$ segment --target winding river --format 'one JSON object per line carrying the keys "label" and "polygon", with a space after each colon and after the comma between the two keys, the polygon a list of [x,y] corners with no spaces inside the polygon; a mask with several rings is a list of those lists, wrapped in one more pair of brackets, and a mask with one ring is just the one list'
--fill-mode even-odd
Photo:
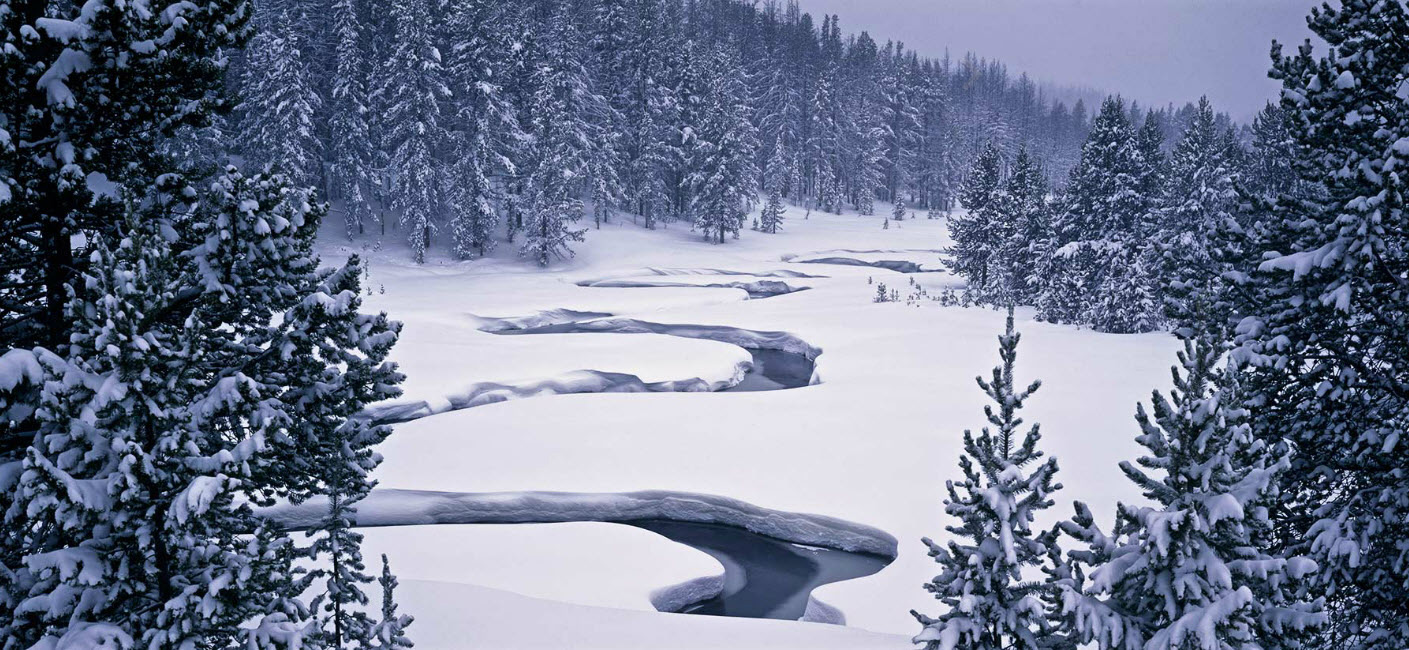
{"label": "winding river", "polygon": [[[879,530],[826,517],[772,511],[724,497],[662,492],[598,495],[563,493],[523,493],[519,495],[435,493],[407,490],[375,490],[359,507],[358,526],[533,523],[600,521],[640,527],[713,556],[725,567],[722,579],[706,577],[662,590],[653,600],[661,611],[709,615],[845,623],[842,613],[811,598],[812,591],[825,584],[872,575],[887,566],[894,558],[895,539]],[[680,391],[754,392],[802,388],[815,383],[815,359],[822,351],[790,334],[705,325],[673,325],[609,318],[607,314],[561,311],[550,314],[568,321],[542,323],[542,319],[487,319],[484,331],[505,335],[648,333],[717,340],[746,349],[753,359],[740,379],[724,385],[710,385],[699,379],[646,383],[633,375],[584,370],[571,380],[551,380],[523,385],[484,383],[436,408],[425,402],[380,405],[363,416],[378,422],[403,422],[511,399],[554,393]],[[271,508],[266,515],[288,527],[306,527],[321,514],[317,502]],[[602,497],[636,499],[648,496],[661,501],[640,506],[631,501],[602,510]]]}

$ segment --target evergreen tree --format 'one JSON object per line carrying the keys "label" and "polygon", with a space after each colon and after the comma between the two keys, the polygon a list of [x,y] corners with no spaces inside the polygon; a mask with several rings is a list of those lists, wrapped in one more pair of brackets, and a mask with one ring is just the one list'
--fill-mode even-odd
{"label": "evergreen tree", "polygon": [[508,77],[505,63],[512,48],[498,23],[507,19],[506,11],[489,0],[451,0],[447,8],[446,45],[443,49],[447,53],[446,74],[449,81],[448,110],[453,115],[454,131],[449,141],[457,150],[446,191],[453,253],[462,258],[488,254],[496,246],[495,232],[501,221],[495,202],[498,196],[492,177],[497,172],[515,171],[507,152],[523,137],[514,111],[500,83]]}
{"label": "evergreen tree", "polygon": [[[217,112],[229,107],[219,91],[228,61],[221,50],[241,46],[249,35],[246,3],[236,0],[197,0],[178,12],[150,11],[147,6],[128,2],[8,2],[0,23],[0,106],[5,107],[0,122],[0,220],[6,227],[0,241],[0,325],[0,348],[42,346],[56,348],[67,343],[71,329],[65,313],[69,283],[84,272],[97,245],[114,245],[123,214],[119,200],[92,191],[84,180],[95,173],[121,188],[146,188],[184,161],[168,159],[162,145],[173,135],[209,127]],[[23,443],[6,441],[0,462],[10,461]]]}
{"label": "evergreen tree", "polygon": [[1109,536],[1096,528],[1086,507],[1078,503],[1076,518],[1060,527],[1088,547],[1070,554],[1076,563],[1090,565],[1088,585],[1072,579],[1062,583],[1065,620],[1076,640],[1103,648],[1162,650],[1197,648],[1202,650],[1296,648],[1327,619],[1319,602],[1304,597],[1307,576],[1316,570],[1316,563],[1304,557],[1277,557],[1267,552],[1275,539],[1268,514],[1278,499],[1278,480],[1290,467],[1291,448],[1284,444],[1270,444],[1253,436],[1241,400],[1238,369],[1216,367],[1223,348],[1206,340],[1186,340],[1170,400],[1155,392],[1152,417],[1141,404],[1136,412],[1141,431],[1136,440],[1149,451],[1135,463],[1123,462],[1120,468],[1154,506],[1119,505],[1116,527]]}
{"label": "evergreen tree", "polygon": [[299,48],[297,29],[299,24],[288,10],[277,11],[277,5],[259,13],[261,30],[250,42],[248,66],[243,83],[243,109],[245,118],[241,125],[239,141],[246,161],[256,169],[275,167],[289,174],[292,180],[301,185],[316,183],[321,173],[322,145],[316,133],[315,116],[321,109],[321,97],[317,91],[305,55]]}
{"label": "evergreen tree", "polygon": [[1048,185],[1044,171],[1023,146],[1015,157],[1011,172],[1002,190],[1009,212],[1005,217],[1012,222],[1009,235],[997,254],[1002,262],[1003,284],[1011,300],[1019,304],[1034,304],[1042,279],[1042,261],[1048,253],[1048,246],[1052,237],[1051,217],[1047,202]]}
{"label": "evergreen tree", "polygon": [[[1159,230],[1150,244],[1152,271],[1170,283],[1163,295],[1167,314],[1181,327],[1212,327],[1210,307],[1224,300],[1217,295],[1224,292],[1224,274],[1232,269],[1232,261],[1240,252],[1228,236],[1242,229],[1233,218],[1238,199],[1235,187],[1237,176],[1229,160],[1225,143],[1217,128],[1211,104],[1205,98],[1200,101],[1193,118],[1171,156],[1167,198],[1159,216]],[[1233,323],[1221,323],[1220,328],[1230,328]]]}
{"label": "evergreen tree", "polygon": [[1002,365],[994,369],[991,381],[978,377],[978,385],[996,405],[985,405],[985,416],[994,429],[986,426],[976,438],[969,430],[964,432],[964,453],[959,460],[965,479],[958,485],[947,482],[946,513],[960,521],[947,530],[958,538],[944,545],[925,539],[930,555],[942,566],[941,574],[925,586],[948,610],[936,618],[912,612],[925,628],[913,641],[924,644],[928,650],[1042,648],[1048,628],[1040,583],[1025,582],[1021,571],[1044,563],[1049,553],[1047,541],[1031,529],[1035,513],[1054,505],[1050,495],[1062,487],[1054,482],[1057,466],[1055,458],[1043,459],[1037,445],[1041,437],[1036,424],[1021,432],[1023,421],[1017,414],[1027,400],[1041,385],[1037,380],[1021,391],[1015,386],[1014,367],[1020,334],[1015,333],[1011,308],[999,346]]}
{"label": "evergreen tree", "polygon": [[[360,267],[355,258],[341,269],[320,271],[309,251],[324,209],[281,177],[246,177],[230,168],[200,193],[171,178],[142,202],[114,248],[100,248],[95,263],[67,304],[74,333],[62,351],[21,351],[41,381],[38,398],[46,405],[18,423],[35,431],[10,494],[5,528],[17,531],[22,564],[5,567],[5,589],[17,603],[0,626],[22,646],[105,640],[120,647],[293,646],[318,633],[317,621],[297,596],[311,583],[295,562],[310,555],[285,532],[269,529],[250,510],[278,498],[300,500],[319,492],[328,468],[320,452],[327,436],[369,402],[395,396],[399,375],[383,359],[396,338],[397,324],[358,313]],[[16,397],[35,394],[17,386],[0,395],[0,408],[18,414]]]}
{"label": "evergreen tree", "polygon": [[1299,183],[1293,163],[1301,156],[1293,130],[1293,114],[1280,104],[1269,102],[1254,120],[1251,127],[1252,137],[1251,171],[1247,184],[1251,190],[1265,197],[1271,198],[1286,194],[1293,194]]}
{"label": "evergreen tree", "polygon": [[780,228],[783,220],[784,207],[782,196],[785,187],[788,181],[790,157],[780,144],[775,150],[769,160],[765,174],[765,188],[767,192],[767,198],[759,219],[760,231],[772,234],[776,234]]}
{"label": "evergreen tree", "polygon": [[1292,125],[1295,179],[1292,191],[1278,200],[1256,202],[1248,222],[1254,224],[1248,258],[1237,274],[1238,356],[1253,366],[1247,383],[1256,436],[1268,441],[1288,437],[1298,451],[1283,478],[1277,551],[1285,555],[1309,554],[1318,562],[1317,589],[1327,595],[1331,624],[1319,643],[1335,648],[1403,648],[1409,632],[1409,456],[1404,450],[1409,358],[1409,312],[1404,281],[1409,253],[1403,184],[1395,166],[1409,150],[1409,109],[1402,71],[1409,62],[1408,16],[1403,3],[1354,0],[1313,10],[1307,24],[1323,43],[1315,48],[1308,42],[1289,55],[1274,47],[1273,75],[1283,83],[1282,105]]}
{"label": "evergreen tree", "polygon": [[972,213],[980,211],[990,203],[1001,187],[1001,163],[998,149],[993,142],[988,142],[974,162],[959,198],[964,208]]}
{"label": "evergreen tree", "polygon": [[1154,183],[1159,167],[1148,164],[1141,150],[1142,141],[1153,156],[1155,135],[1151,133],[1138,139],[1121,99],[1112,96],[1105,101],[1083,148],[1080,161],[1073,170],[1054,223],[1055,235],[1046,267],[1045,283],[1037,300],[1042,319],[1051,321],[1090,324],[1098,330],[1128,332],[1148,331],[1160,325],[1158,295],[1153,287],[1154,277],[1146,267],[1144,249],[1152,201],[1143,188]]}
{"label": "evergreen tree", "polygon": [[951,219],[948,225],[949,234],[954,243],[949,252],[948,264],[951,270],[966,279],[971,297],[982,300],[991,291],[1001,286],[997,271],[999,250],[1007,239],[1007,231],[1011,224],[1007,220],[1007,202],[1001,191],[1000,164],[997,147],[990,142],[975,160],[961,196],[965,212]]}
{"label": "evergreen tree", "polygon": [[332,78],[329,134],[330,174],[335,188],[344,205],[344,220],[348,237],[363,234],[373,210],[371,193],[375,184],[374,149],[368,81],[370,77],[370,65],[366,58],[362,23],[356,0],[333,0],[331,10],[336,43],[334,68]]}
{"label": "evergreen tree", "polygon": [[570,256],[569,242],[582,242],[584,230],[570,227],[582,216],[581,179],[587,175],[593,133],[588,118],[591,104],[602,99],[592,93],[584,66],[579,32],[573,24],[568,5],[564,2],[555,8],[542,45],[541,58],[534,73],[534,108],[530,129],[532,137],[530,169],[524,194],[526,208],[524,229],[525,239],[519,253],[545,267],[552,259]]}
{"label": "evergreen tree", "polygon": [[369,647],[379,650],[397,650],[414,646],[405,633],[406,628],[410,626],[414,620],[413,616],[396,613],[397,609],[394,598],[394,591],[399,582],[391,572],[387,556],[383,553],[382,558],[383,569],[378,581],[383,589],[381,620],[373,629],[372,642]]}
{"label": "evergreen tree", "polygon": [[748,119],[745,90],[740,81],[740,69],[732,54],[724,48],[716,48],[708,57],[704,86],[708,89],[702,110],[702,123],[692,142],[692,172],[687,181],[692,195],[690,209],[696,227],[711,241],[723,244],[726,233],[737,234],[744,219],[756,199],[756,179],[759,173],[754,164],[753,150],[757,146],[756,133]]}
{"label": "evergreen tree", "polygon": [[389,169],[393,182],[391,206],[400,213],[400,222],[411,246],[414,262],[423,263],[432,235],[439,229],[444,200],[444,177],[438,152],[448,139],[447,126],[441,111],[441,100],[451,95],[438,51],[431,38],[431,0],[393,0],[392,11],[395,17],[394,36],[389,57],[381,67],[378,91],[388,125]]}

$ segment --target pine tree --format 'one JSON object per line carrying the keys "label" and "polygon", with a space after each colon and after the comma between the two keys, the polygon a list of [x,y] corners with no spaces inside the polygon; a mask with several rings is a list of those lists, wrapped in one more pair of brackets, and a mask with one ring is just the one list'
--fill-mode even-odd
{"label": "pine tree", "polygon": [[[384,317],[359,314],[360,268],[355,259],[340,269],[321,271],[310,251],[324,208],[280,176],[245,177],[232,167],[199,192],[171,177],[142,200],[115,246],[99,248],[94,266],[66,305],[75,332],[61,352],[34,350],[45,408],[26,416],[35,432],[5,514],[7,528],[19,532],[21,566],[6,566],[6,589],[18,603],[0,626],[23,646],[89,637],[144,647],[295,645],[319,632],[316,619],[298,597],[312,579],[295,563],[311,555],[286,532],[268,528],[250,509],[278,498],[301,500],[319,492],[328,468],[320,453],[329,432],[343,425],[367,403],[397,395],[398,373],[383,361],[399,329]],[[14,414],[13,390],[5,392],[0,407]]]}
{"label": "pine tree", "polygon": [[250,43],[248,64],[243,85],[245,119],[241,124],[239,141],[246,161],[256,169],[274,167],[289,174],[294,181],[302,185],[313,185],[321,175],[322,145],[316,133],[315,116],[321,109],[321,98],[316,89],[307,58],[299,48],[297,29],[299,24],[287,9],[278,12],[277,5],[257,14],[261,29]]}
{"label": "pine tree", "polygon": [[592,105],[603,100],[590,89],[578,30],[572,23],[569,5],[562,3],[556,6],[542,44],[541,58],[534,73],[534,113],[529,126],[533,141],[526,190],[525,239],[519,253],[545,267],[555,258],[563,258],[573,255],[568,243],[583,241],[584,230],[570,227],[582,216],[581,181],[588,173],[593,134],[588,119]]}
{"label": "pine tree", "polygon": [[1010,211],[1008,217],[1012,222],[1010,234],[997,253],[1001,261],[1006,292],[1017,304],[1034,304],[1041,285],[1043,259],[1049,252],[1048,248],[1052,237],[1051,216],[1047,203],[1048,183],[1044,172],[1025,146],[1020,148],[1014,160],[1011,172],[1002,190]]}
{"label": "pine tree", "polygon": [[[1228,158],[1226,146],[1217,128],[1211,105],[1205,97],[1199,103],[1193,118],[1171,156],[1168,179],[1168,194],[1159,216],[1159,229],[1150,244],[1151,272],[1171,283],[1162,295],[1166,313],[1180,327],[1214,327],[1207,312],[1211,306],[1226,301],[1219,296],[1226,290],[1223,275],[1232,270],[1232,260],[1242,253],[1229,237],[1242,229],[1233,216],[1237,207],[1236,173]],[[1223,329],[1231,328],[1234,323],[1226,322],[1218,326]]]}
{"label": "pine tree", "polygon": [[488,254],[496,245],[495,232],[501,222],[495,202],[499,196],[491,177],[497,172],[515,171],[507,152],[523,137],[516,115],[500,84],[507,76],[506,63],[511,47],[498,23],[507,19],[505,10],[486,0],[452,0],[447,6],[446,44],[442,49],[447,53],[446,72],[449,89],[447,112],[452,114],[455,128],[450,141],[457,151],[446,189],[452,250],[461,259]]}
{"label": "pine tree", "polygon": [[[114,244],[124,215],[119,200],[91,191],[84,179],[96,173],[122,188],[147,188],[158,177],[190,161],[167,159],[162,143],[179,132],[206,128],[227,103],[220,91],[228,60],[222,52],[242,45],[250,34],[245,3],[235,0],[198,0],[179,12],[150,11],[146,5],[118,1],[7,3],[0,27],[0,100],[5,116],[0,123],[0,219],[7,232],[0,240],[0,265],[7,269],[0,278],[0,349],[41,345],[57,348],[67,342],[71,330],[65,314],[69,283],[84,272],[95,246]],[[50,65],[61,60],[88,63],[77,67]],[[15,460],[11,451],[0,451],[0,463]],[[2,447],[7,450],[24,447],[7,441]]]}
{"label": "pine tree", "polygon": [[948,264],[952,271],[966,279],[970,297],[980,302],[988,298],[990,292],[1001,289],[998,254],[1005,241],[1011,224],[1008,220],[1008,202],[1003,194],[998,149],[990,142],[975,160],[961,196],[965,212],[951,219],[948,225],[949,234],[954,243],[949,252]]}
{"label": "pine tree", "polygon": [[1289,437],[1298,451],[1284,476],[1276,550],[1285,555],[1307,554],[1319,563],[1316,588],[1327,596],[1332,625],[1318,643],[1339,648],[1402,648],[1409,635],[1409,454],[1405,454],[1405,425],[1409,319],[1404,281],[1409,244],[1405,231],[1405,190],[1395,165],[1409,150],[1409,113],[1402,71],[1409,62],[1408,15],[1403,3],[1354,0],[1313,10],[1307,24],[1322,42],[1315,48],[1308,42],[1289,55],[1274,47],[1273,75],[1283,83],[1282,106],[1291,122],[1297,188],[1275,201],[1256,201],[1248,222],[1256,225],[1236,293],[1238,356],[1253,366],[1247,383],[1256,436],[1268,441]]}
{"label": "pine tree", "polygon": [[1144,188],[1155,183],[1159,167],[1148,163],[1146,157],[1155,155],[1157,138],[1153,132],[1139,138],[1129,120],[1122,99],[1113,96],[1105,101],[1082,150],[1080,162],[1072,171],[1054,223],[1055,238],[1051,244],[1044,284],[1037,300],[1041,317],[1052,322],[1085,323],[1104,331],[1146,331],[1158,327],[1160,310],[1154,277],[1144,266],[1144,250],[1153,201]]}
{"label": "pine tree", "polygon": [[332,78],[329,134],[330,174],[335,188],[344,205],[344,220],[348,237],[363,234],[373,210],[371,193],[375,184],[374,149],[368,81],[370,77],[370,65],[366,58],[362,21],[356,0],[333,0],[331,11],[336,43],[334,68]]}
{"label": "pine tree", "polygon": [[692,195],[690,209],[696,227],[711,241],[723,244],[726,233],[737,234],[756,197],[756,180],[759,172],[754,165],[753,149],[757,147],[756,132],[749,121],[745,90],[739,79],[740,67],[729,51],[721,47],[712,51],[706,59],[707,68],[703,81],[707,93],[703,102],[700,128],[692,142],[692,174],[686,179]]}
{"label": "pine tree", "polygon": [[925,538],[930,554],[943,569],[925,588],[949,609],[937,618],[912,612],[925,628],[914,640],[930,650],[1040,648],[1048,630],[1041,584],[1023,581],[1022,570],[1044,564],[1049,553],[1047,542],[1031,528],[1035,513],[1054,505],[1050,495],[1062,487],[1054,482],[1057,466],[1055,458],[1043,459],[1037,445],[1041,438],[1037,424],[1020,432],[1023,421],[1017,414],[1027,400],[1041,385],[1037,380],[1021,391],[1015,386],[1014,369],[1020,334],[1015,333],[1011,308],[998,346],[1002,362],[988,382],[979,376],[978,385],[996,406],[985,406],[985,415],[993,430],[986,426],[978,437],[966,430],[960,464],[966,478],[959,484],[947,482],[946,513],[961,522],[947,530],[958,538],[945,546]]}
{"label": "pine tree", "polygon": [[400,220],[412,249],[413,261],[423,263],[432,236],[439,228],[445,197],[445,181],[438,153],[448,140],[447,125],[440,109],[444,98],[451,96],[439,53],[431,37],[431,0],[393,0],[392,9],[395,19],[392,49],[379,71],[378,101],[385,107],[386,135],[390,148],[388,164],[393,183],[391,194],[393,209],[400,212]]}
{"label": "pine tree", "polygon": [[1088,547],[1071,553],[1074,562],[1090,566],[1088,585],[1072,579],[1062,584],[1065,622],[1077,641],[1108,649],[1134,650],[1300,648],[1307,635],[1327,621],[1320,603],[1304,597],[1306,578],[1316,571],[1316,563],[1304,557],[1280,557],[1269,554],[1274,536],[1268,513],[1278,500],[1278,480],[1290,467],[1291,450],[1286,444],[1270,444],[1253,436],[1240,393],[1239,369],[1217,367],[1224,348],[1207,340],[1188,339],[1174,374],[1174,389],[1169,400],[1157,392],[1153,396],[1153,416],[1140,404],[1136,417],[1142,431],[1136,440],[1149,451],[1135,463],[1123,462],[1120,468],[1154,505],[1119,505],[1116,527],[1109,536],[1097,529],[1085,505],[1077,504],[1077,517],[1060,527]]}
{"label": "pine tree", "polygon": [[784,190],[788,183],[790,172],[789,166],[791,159],[787,152],[780,143],[775,149],[769,159],[764,175],[764,182],[767,198],[759,219],[759,230],[776,235],[783,221],[784,207],[782,197]]}
{"label": "pine tree", "polygon": [[378,650],[394,650],[413,647],[414,645],[405,634],[405,630],[413,623],[414,619],[411,615],[397,614],[397,606],[394,599],[394,591],[399,582],[391,572],[387,556],[383,553],[382,558],[383,569],[378,581],[383,589],[381,620],[373,629],[371,648]]}
{"label": "pine tree", "polygon": [[963,207],[972,213],[979,211],[986,207],[1000,189],[1002,180],[999,150],[993,142],[988,142],[974,162],[959,198]]}

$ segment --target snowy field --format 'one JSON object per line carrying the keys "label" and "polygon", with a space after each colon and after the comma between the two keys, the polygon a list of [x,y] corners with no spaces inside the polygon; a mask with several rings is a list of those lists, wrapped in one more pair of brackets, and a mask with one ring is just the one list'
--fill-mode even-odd
{"label": "snowy field", "polygon": [[[962,430],[982,426],[984,398],[973,382],[997,363],[996,342],[1004,317],[996,311],[903,303],[911,278],[937,293],[955,280],[941,271],[905,275],[882,267],[798,262],[826,258],[909,261],[928,271],[942,267],[938,250],[948,244],[943,220],[908,220],[883,230],[881,218],[803,213],[795,208],[778,236],[746,232],[741,240],[711,246],[679,224],[656,232],[617,222],[589,232],[573,258],[544,271],[514,258],[509,247],[492,259],[464,263],[437,257],[415,266],[397,241],[372,253],[361,240],[350,244],[329,225],[321,246],[325,261],[359,251],[371,260],[367,308],[385,310],[406,325],[393,357],[407,374],[405,403],[424,401],[437,414],[402,424],[381,448],[380,488],[458,492],[552,491],[590,493],[668,490],[723,496],[772,510],[823,515],[881,529],[899,541],[898,558],[877,575],[827,585],[813,593],[816,600],[841,610],[847,626],[655,613],[650,595],[661,588],[720,574],[722,566],[708,555],[638,528],[608,523],[432,525],[366,529],[368,558],[385,551],[402,579],[403,609],[418,619],[410,631],[419,648],[502,647],[665,647],[903,648],[919,629],[908,609],[936,613],[938,605],[920,586],[937,572],[919,537],[945,537],[944,481],[957,477]],[[1060,460],[1057,516],[1069,516],[1073,498],[1088,501],[1103,524],[1110,521],[1116,501],[1140,499],[1115,463],[1136,456],[1134,405],[1167,384],[1177,342],[1166,334],[1114,335],[1034,322],[1021,311],[1018,379],[1044,381],[1024,416],[1043,425],[1043,449]],[[447,398],[486,381],[531,387],[584,370],[636,375],[645,383],[697,379],[719,386],[735,380],[750,354],[730,343],[657,334],[573,333],[507,336],[481,331],[507,322],[522,327],[607,315],[658,324],[715,325],[790,334],[819,350],[812,386],[779,391],[703,393],[516,394],[504,402],[449,412]],[[751,300],[749,290],[764,281],[785,283],[790,292]],[[868,279],[900,291],[901,303],[872,303],[876,288]]]}

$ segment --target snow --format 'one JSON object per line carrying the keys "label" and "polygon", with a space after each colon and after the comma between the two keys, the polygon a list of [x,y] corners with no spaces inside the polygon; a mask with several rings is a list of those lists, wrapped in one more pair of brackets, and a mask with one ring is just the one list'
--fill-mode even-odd
{"label": "snow", "polygon": [[407,630],[418,647],[445,650],[492,648],[511,650],[578,648],[584,649],[641,650],[702,650],[722,648],[766,648],[782,650],[896,650],[909,647],[905,637],[880,634],[836,626],[766,620],[668,614],[567,604],[463,583],[412,579],[402,579],[396,595],[402,611],[415,614],[416,620]]}
{"label": "snow", "polygon": [[[1004,315],[992,310],[872,302],[875,280],[903,288],[911,277],[935,293],[958,282],[944,271],[909,275],[867,266],[800,264],[782,261],[830,256],[936,265],[947,240],[944,220],[910,219],[881,228],[882,218],[789,211],[783,234],[744,233],[740,239],[713,246],[678,223],[656,231],[617,221],[590,232],[573,257],[542,270],[504,245],[494,258],[461,263],[432,247],[423,266],[412,264],[400,231],[388,232],[384,249],[348,240],[330,223],[320,251],[330,263],[356,251],[371,261],[366,305],[406,323],[393,357],[408,376],[404,401],[435,402],[485,382],[542,381],[585,370],[633,374],[646,381],[726,378],[747,355],[736,345],[742,332],[774,332],[815,355],[817,384],[802,388],[765,392],[554,395],[512,400],[405,422],[378,450],[386,459],[374,476],[383,488],[473,493],[539,491],[610,493],[662,490],[726,497],[776,511],[824,515],[880,530],[898,540],[896,562],[874,576],[827,585],[813,593],[817,601],[841,611],[850,627],[686,616],[563,605],[571,603],[647,609],[652,590],[718,574],[717,563],[691,549],[612,524],[425,526],[368,530],[370,551],[388,552],[394,569],[424,554],[442,558],[435,569],[408,576],[403,610],[418,617],[410,632],[421,647],[760,647],[903,647],[920,628],[908,610],[934,612],[938,605],[920,586],[937,572],[920,537],[945,541],[944,481],[957,477],[962,430],[982,426],[984,396],[973,379],[994,367]],[[1041,528],[1071,514],[1071,500],[1087,501],[1099,521],[1110,521],[1117,501],[1144,503],[1116,463],[1139,455],[1133,405],[1167,386],[1178,343],[1166,334],[1114,335],[1034,322],[1030,310],[1019,309],[1017,325],[1023,336],[1017,381],[1044,380],[1023,415],[1043,428],[1042,449],[1060,460],[1058,504],[1037,520]],[[617,288],[577,286],[602,279],[679,280],[696,274],[704,284],[771,278],[811,289],[752,301],[738,288],[679,287]],[[581,319],[565,310],[590,313],[604,332],[507,336],[480,331],[487,324],[522,328]],[[630,581],[605,582],[589,565],[602,562],[631,574]],[[557,546],[524,543],[538,532],[550,529]],[[576,559],[566,568],[545,556],[558,551]],[[769,275],[789,270],[820,277],[798,279]],[[681,564],[682,553],[706,564]],[[548,598],[542,601],[484,589]]]}

